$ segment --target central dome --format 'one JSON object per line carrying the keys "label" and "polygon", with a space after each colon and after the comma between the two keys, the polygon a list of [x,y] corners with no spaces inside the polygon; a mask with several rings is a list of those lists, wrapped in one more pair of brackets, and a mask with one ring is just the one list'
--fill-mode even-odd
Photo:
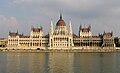
{"label": "central dome", "polygon": [[66,26],[66,25],[63,19],[62,20],[62,16],[60,14],[60,18],[57,23],[56,26]]}

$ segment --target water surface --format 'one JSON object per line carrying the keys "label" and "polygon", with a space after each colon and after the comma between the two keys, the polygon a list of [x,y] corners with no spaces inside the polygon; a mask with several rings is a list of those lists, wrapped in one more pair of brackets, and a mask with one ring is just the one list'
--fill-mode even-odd
{"label": "water surface", "polygon": [[120,73],[120,53],[0,53],[0,73]]}

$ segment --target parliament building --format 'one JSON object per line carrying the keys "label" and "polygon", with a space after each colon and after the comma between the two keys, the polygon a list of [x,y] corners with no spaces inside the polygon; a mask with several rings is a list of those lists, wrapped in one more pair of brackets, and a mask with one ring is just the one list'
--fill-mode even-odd
{"label": "parliament building", "polygon": [[98,34],[97,36],[93,36],[92,33],[90,24],[88,27],[82,27],[80,24],[79,31],[79,35],[74,34],[72,30],[72,21],[70,20],[68,30],[66,24],[62,17],[62,15],[60,15],[60,17],[57,23],[56,24],[55,28],[54,30],[53,22],[51,19],[50,26],[50,30],[49,34],[44,35],[43,31],[43,27],[31,27],[30,36],[26,36],[23,34],[19,34],[17,30],[17,32],[11,32],[9,31],[7,46],[8,49],[102,49],[100,48],[105,49],[114,49],[115,45],[114,41],[113,32],[105,32],[102,34]]}

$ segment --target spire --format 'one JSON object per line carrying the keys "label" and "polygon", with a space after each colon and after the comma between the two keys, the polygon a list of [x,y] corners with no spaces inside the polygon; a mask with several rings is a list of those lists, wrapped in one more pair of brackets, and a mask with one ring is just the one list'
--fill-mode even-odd
{"label": "spire", "polygon": [[82,26],[80,24],[79,30],[81,30]]}
{"label": "spire", "polygon": [[85,29],[85,25],[84,23],[84,27]]}
{"label": "spire", "polygon": [[79,37],[80,35],[80,34],[82,26],[80,24],[79,29]]}
{"label": "spire", "polygon": [[103,34],[104,36],[105,33],[105,29]]}
{"label": "spire", "polygon": [[100,33],[98,33],[99,35],[100,37]]}
{"label": "spire", "polygon": [[9,29],[9,36],[11,32]]}
{"label": "spire", "polygon": [[60,13],[60,20],[62,20],[62,13]]}
{"label": "spire", "polygon": [[91,29],[91,25],[90,24],[88,28],[89,28],[90,31]]}
{"label": "spire", "polygon": [[24,35],[22,31],[22,37]]}
{"label": "spire", "polygon": [[69,34],[72,35],[72,22],[70,18],[69,29]]}
{"label": "spire", "polygon": [[113,31],[111,31],[111,35],[113,36]]}
{"label": "spire", "polygon": [[31,30],[34,28],[31,24]]}
{"label": "spire", "polygon": [[41,26],[40,27],[40,28],[43,32],[43,27]]}
{"label": "spire", "polygon": [[16,33],[18,36],[18,29]]}
{"label": "spire", "polygon": [[53,34],[53,30],[54,32],[53,27],[53,20],[51,18],[50,27],[50,34]]}

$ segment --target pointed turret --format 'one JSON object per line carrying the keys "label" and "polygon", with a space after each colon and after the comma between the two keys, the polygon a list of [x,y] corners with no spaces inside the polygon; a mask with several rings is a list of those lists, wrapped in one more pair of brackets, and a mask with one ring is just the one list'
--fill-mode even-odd
{"label": "pointed turret", "polygon": [[24,35],[22,31],[22,37]]}
{"label": "pointed turret", "polygon": [[113,36],[113,31],[111,31],[111,35]]}
{"label": "pointed turret", "polygon": [[72,35],[72,22],[70,18],[69,29],[69,34]]}
{"label": "pointed turret", "polygon": [[81,30],[82,26],[80,24],[79,30]]}
{"label": "pointed turret", "polygon": [[103,34],[105,34],[105,29],[104,32]]}
{"label": "pointed turret", "polygon": [[9,29],[9,37],[11,35],[11,31]]}
{"label": "pointed turret", "polygon": [[60,20],[62,20],[62,13],[60,13]]}
{"label": "pointed turret", "polygon": [[91,25],[90,24],[88,28],[89,28],[90,31],[91,29]]}
{"label": "pointed turret", "polygon": [[80,37],[80,32],[82,27],[80,24],[79,29],[79,35]]}
{"label": "pointed turret", "polygon": [[31,26],[31,30],[35,27]]}
{"label": "pointed turret", "polygon": [[53,20],[51,18],[50,27],[50,34],[52,35],[54,30],[53,27]]}
{"label": "pointed turret", "polygon": [[17,29],[16,35],[18,35],[18,31]]}

